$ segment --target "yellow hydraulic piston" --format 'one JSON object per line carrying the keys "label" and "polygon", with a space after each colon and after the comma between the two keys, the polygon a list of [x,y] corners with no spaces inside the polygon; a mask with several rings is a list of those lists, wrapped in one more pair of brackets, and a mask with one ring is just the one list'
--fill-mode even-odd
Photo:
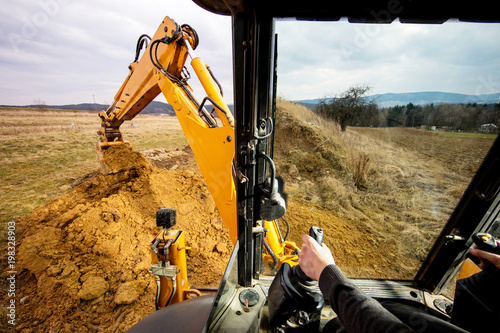
{"label": "yellow hydraulic piston", "polygon": [[298,264],[298,248],[295,242],[281,240],[280,233],[278,229],[277,222],[275,221],[264,221],[263,226],[266,231],[265,244],[265,251],[263,257],[263,261],[265,266],[275,270],[279,269],[283,263],[287,262],[290,266],[294,266]]}
{"label": "yellow hydraulic piston", "polygon": [[207,95],[213,103],[215,102],[215,109],[224,126],[229,126],[234,127],[234,119],[230,111],[223,98],[220,90],[216,90],[218,86],[210,72],[207,65],[205,65],[202,59],[196,56],[188,40],[185,38],[185,42],[188,52],[188,53],[191,58],[191,65],[195,72]]}
{"label": "yellow hydraulic piston", "polygon": [[163,229],[155,238],[152,243],[152,260],[153,264],[150,268],[157,282],[156,308],[158,309],[195,297],[202,295],[197,289],[192,289],[189,284],[187,275],[186,258],[186,248],[184,233],[178,230],[167,230]]}

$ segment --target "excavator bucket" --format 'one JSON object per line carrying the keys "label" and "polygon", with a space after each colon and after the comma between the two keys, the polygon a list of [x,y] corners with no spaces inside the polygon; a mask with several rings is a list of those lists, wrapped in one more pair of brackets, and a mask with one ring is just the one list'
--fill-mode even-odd
{"label": "excavator bucket", "polygon": [[98,163],[98,166],[100,173],[104,175],[109,174],[111,173],[111,169],[107,166],[104,160],[103,153],[103,147],[101,146],[101,142],[97,142],[96,145],[96,159]]}
{"label": "excavator bucket", "polygon": [[114,173],[113,168],[112,166],[107,163],[104,154],[105,151],[112,146],[125,145],[129,146],[131,148],[133,147],[129,141],[117,141],[115,142],[107,142],[109,143],[97,142],[96,145],[96,157],[98,164],[98,168],[101,174],[105,175],[109,174]]}

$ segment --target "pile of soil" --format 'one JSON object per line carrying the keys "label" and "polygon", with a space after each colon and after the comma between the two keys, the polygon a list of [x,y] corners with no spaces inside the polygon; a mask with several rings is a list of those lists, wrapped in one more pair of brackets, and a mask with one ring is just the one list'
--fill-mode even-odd
{"label": "pile of soil", "polygon": [[[418,264],[415,260],[403,256],[399,250],[396,241],[379,233],[367,223],[366,219],[360,223],[359,221],[342,217],[328,209],[304,199],[289,197],[287,205],[287,212],[285,216],[290,226],[289,240],[296,242],[298,246],[302,245],[301,236],[309,233],[309,228],[313,225],[323,228],[325,236],[323,241],[333,253],[336,263],[348,277],[383,279],[389,275],[393,279],[411,279]],[[398,265],[393,264],[398,261]]]}
{"label": "pile of soil", "polygon": [[103,152],[103,158],[112,173],[106,175],[94,174],[86,179],[69,193],[59,197],[33,211],[30,215],[18,222],[19,229],[25,229],[18,243],[17,262],[17,294],[23,300],[17,307],[18,319],[17,332],[123,332],[144,317],[155,310],[154,299],[156,285],[148,269],[151,265],[150,242],[160,230],[156,227],[155,214],[159,208],[177,208],[177,229],[185,231],[187,245],[192,247],[188,254],[189,285],[194,286],[217,286],[223,273],[232,250],[232,245],[207,186],[199,173],[187,170],[167,170],[156,168],[141,154],[135,151],[128,145],[112,146]]}

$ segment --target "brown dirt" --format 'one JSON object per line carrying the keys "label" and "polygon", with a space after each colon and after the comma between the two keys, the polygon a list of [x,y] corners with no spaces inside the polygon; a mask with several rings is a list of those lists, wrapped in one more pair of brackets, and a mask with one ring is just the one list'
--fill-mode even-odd
{"label": "brown dirt", "polygon": [[[380,279],[387,278],[387,272],[391,272],[391,279],[408,279],[412,277],[411,273],[417,263],[413,260],[403,257],[393,239],[385,237],[365,224],[358,221],[341,218],[335,213],[321,206],[302,199],[289,198],[286,217],[291,229],[289,239],[302,245],[301,236],[308,233],[310,226],[315,225],[322,228],[325,233],[324,243],[329,247],[333,254],[337,265],[341,268],[347,276]],[[393,265],[396,261],[399,265]]]}
{"label": "brown dirt", "polygon": [[192,247],[188,254],[189,283],[193,286],[217,286],[223,273],[232,248],[229,238],[205,183],[200,174],[187,170],[162,170],[155,167],[141,154],[124,145],[119,147],[112,147],[104,152],[104,157],[113,173],[106,175],[91,175],[69,193],[54,199],[17,223],[24,231],[19,240],[17,259],[19,295],[29,297],[16,309],[19,315],[16,330],[24,332],[122,332],[154,310],[155,281],[148,271],[151,259],[148,245],[159,230],[156,226],[155,215],[157,208],[177,208],[177,229],[185,231],[187,245]]}

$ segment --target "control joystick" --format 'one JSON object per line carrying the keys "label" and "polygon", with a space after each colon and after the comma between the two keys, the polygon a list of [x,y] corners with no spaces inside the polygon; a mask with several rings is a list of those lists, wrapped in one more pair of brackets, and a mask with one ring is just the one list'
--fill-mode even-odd
{"label": "control joystick", "polygon": [[473,241],[476,245],[478,249],[488,252],[496,254],[500,254],[500,247],[498,243],[492,235],[488,233],[478,233],[471,236]]}
{"label": "control joystick", "polygon": [[[321,317],[321,311],[324,305],[324,300],[321,294],[317,292],[317,282],[309,278],[302,270],[298,264],[292,267],[287,263],[284,263],[276,275],[269,289],[268,306],[270,323],[275,332],[305,332],[318,331]],[[309,235],[312,237],[321,245],[323,240],[323,229],[314,226],[309,229]]]}
{"label": "control joystick", "polygon": [[[320,245],[322,245],[324,234],[322,229],[318,227],[314,226],[312,226],[309,231],[309,235]],[[307,276],[303,271],[299,265],[295,265],[292,269],[293,274],[299,278],[302,282],[308,282],[313,280]]]}

